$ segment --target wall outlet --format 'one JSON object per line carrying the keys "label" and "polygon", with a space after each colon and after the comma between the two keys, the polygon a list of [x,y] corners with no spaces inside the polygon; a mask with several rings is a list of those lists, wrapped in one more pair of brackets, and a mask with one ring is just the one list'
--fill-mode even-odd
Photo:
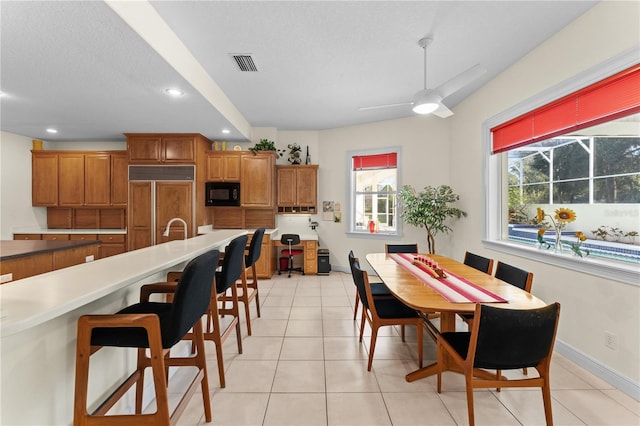
{"label": "wall outlet", "polygon": [[605,331],[604,336],[605,334],[605,346],[613,350],[617,350],[617,336],[609,332]]}
{"label": "wall outlet", "polygon": [[90,262],[94,261],[94,255],[89,255],[85,257],[85,262]]}
{"label": "wall outlet", "polygon": [[8,273],[6,274],[0,275],[0,283],[2,283],[9,282],[13,280],[12,273]]}

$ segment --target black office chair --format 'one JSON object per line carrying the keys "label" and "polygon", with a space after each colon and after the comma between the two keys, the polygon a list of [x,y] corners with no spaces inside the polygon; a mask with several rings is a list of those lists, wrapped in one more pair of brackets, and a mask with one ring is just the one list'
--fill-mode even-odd
{"label": "black office chair", "polygon": [[[541,387],[547,425],[553,425],[549,371],[560,311],[560,303],[555,303],[545,307],[527,310],[508,309],[476,304],[475,318],[471,332],[442,332],[437,340],[437,353],[439,370],[437,374],[437,392],[441,393],[442,374],[446,353],[448,366],[462,370],[466,383],[469,424],[474,426],[473,388],[532,387]],[[540,377],[508,380],[500,375],[501,370],[526,368],[535,367]],[[498,370],[494,375],[485,369]]]}
{"label": "black office chair", "polygon": [[493,259],[488,258],[466,251],[463,263],[485,273],[491,275],[493,268]]}
{"label": "black office chair", "polygon": [[[281,254],[288,257],[288,265],[287,269],[288,273],[288,277],[290,278],[293,271],[301,272],[304,276],[304,271],[302,267],[293,267],[294,256],[302,255],[304,250],[291,248],[292,246],[300,244],[300,236],[297,234],[283,234],[280,241],[282,245],[287,245],[286,249],[281,250]],[[278,272],[279,276],[281,273],[281,269],[279,264]]]}
{"label": "black office chair", "polygon": [[[382,282],[369,282],[371,290],[373,297],[393,297],[386,285]],[[356,320],[359,307],[360,303],[361,305],[360,299],[359,292],[356,290],[354,309],[354,320]],[[357,261],[357,259],[351,250],[348,255],[348,258],[351,269],[353,270],[353,263]]]}
{"label": "black office chair", "polygon": [[[141,286],[140,302],[109,315],[83,315],[78,319],[74,416],[74,424],[142,424],[169,425],[170,421],[175,422],[174,416],[179,416],[200,384],[206,421],[211,422],[210,398],[201,318],[207,311],[212,290],[215,269],[211,267],[218,262],[219,254],[218,250],[212,250],[197,257],[188,263],[178,282],[149,284]],[[87,411],[87,398],[90,356],[105,346],[138,348],[137,367],[131,376],[127,379],[90,415]],[[167,382],[167,371],[169,367],[196,367],[197,373],[173,413],[169,413]],[[156,412],[142,415],[142,400],[146,367],[151,367],[156,399]],[[135,415],[107,415],[108,412],[132,385],[136,385]],[[194,356],[175,358],[171,357],[170,349],[188,334],[196,348]],[[150,294],[173,294],[173,302],[149,302]]]}
{"label": "black office chair", "polygon": [[418,253],[418,244],[385,244],[385,253]]}

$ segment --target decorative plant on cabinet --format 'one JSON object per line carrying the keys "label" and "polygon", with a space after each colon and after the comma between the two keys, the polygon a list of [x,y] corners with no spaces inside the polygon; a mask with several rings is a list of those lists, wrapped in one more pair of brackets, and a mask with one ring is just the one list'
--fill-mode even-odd
{"label": "decorative plant on cabinet", "polygon": [[436,187],[426,186],[423,191],[418,192],[410,185],[405,185],[400,192],[401,212],[401,217],[405,223],[426,228],[428,249],[430,254],[435,254],[435,236],[440,232],[447,233],[453,230],[444,223],[451,218],[455,218],[466,217],[467,213],[458,208],[454,207],[452,204],[459,200],[459,196],[453,192],[453,189],[447,185],[443,185]]}

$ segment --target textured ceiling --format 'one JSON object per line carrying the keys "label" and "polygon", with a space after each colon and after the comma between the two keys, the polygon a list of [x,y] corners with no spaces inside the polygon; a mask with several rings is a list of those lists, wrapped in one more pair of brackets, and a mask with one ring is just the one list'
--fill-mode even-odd
{"label": "textured ceiling", "polygon": [[[251,127],[269,126],[285,130],[316,130],[411,116],[409,105],[361,112],[359,107],[409,101],[423,86],[423,53],[416,41],[427,34],[435,39],[428,49],[428,87],[435,87],[479,62],[488,72],[444,101],[455,112],[455,105],[594,5],[595,1],[471,1],[340,1],[336,2],[278,1],[151,1],[149,9],[159,15],[182,43],[173,53],[190,53]],[[251,134],[238,126],[225,109],[187,75],[191,70],[160,55],[152,46],[165,41],[144,39],[138,34],[145,17],[132,27],[105,2],[69,2],[0,2],[1,27],[0,52],[1,77],[0,128],[4,131],[47,140],[123,140],[123,132],[199,132],[212,139],[246,140]],[[240,73],[230,53],[250,53],[253,57],[259,72]],[[186,95],[170,99],[163,91],[169,87],[180,87]],[[53,126],[60,131],[53,137],[43,130]],[[222,127],[232,130],[230,135],[221,135]]]}

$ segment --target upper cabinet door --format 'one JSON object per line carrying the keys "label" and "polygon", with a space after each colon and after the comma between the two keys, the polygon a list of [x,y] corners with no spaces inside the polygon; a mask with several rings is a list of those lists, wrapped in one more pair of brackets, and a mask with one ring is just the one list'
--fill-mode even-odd
{"label": "upper cabinet door", "polygon": [[241,191],[241,205],[244,207],[274,207],[274,163],[275,165],[274,155],[264,154],[256,155],[243,155],[241,159],[241,180],[242,184]]}
{"label": "upper cabinet door", "polygon": [[32,159],[32,206],[42,206],[53,207],[58,205],[58,155],[54,153],[39,152],[33,152]]}
{"label": "upper cabinet door", "polygon": [[297,195],[296,200],[296,204],[300,206],[316,206],[317,202],[317,167],[305,167],[307,166],[297,168],[296,190]]}
{"label": "upper cabinet door", "polygon": [[278,167],[277,172],[277,187],[278,191],[277,198],[277,206],[292,206],[296,205],[296,173],[295,169],[288,167]]}
{"label": "upper cabinet door", "polygon": [[207,155],[207,181],[220,181],[239,182],[241,178],[241,159],[240,161],[241,155],[237,153],[215,152],[209,152]]}
{"label": "upper cabinet door", "polygon": [[111,154],[111,205],[115,207],[126,207],[128,198],[128,159],[126,153],[120,154]]}
{"label": "upper cabinet door", "polygon": [[129,157],[129,161],[133,163],[156,163],[161,162],[162,158],[161,152],[162,144],[162,137],[155,135],[127,135],[127,145]]}
{"label": "upper cabinet door", "polygon": [[84,154],[74,153],[59,153],[59,160],[58,180],[59,186],[59,206],[64,207],[79,207],[84,205],[85,168],[84,159]]}
{"label": "upper cabinet door", "polygon": [[195,138],[192,136],[176,136],[162,136],[162,161],[168,163],[191,163],[195,162]]}
{"label": "upper cabinet door", "polygon": [[111,156],[108,154],[86,154],[84,162],[85,169],[84,184],[84,206],[106,207],[111,205]]}

